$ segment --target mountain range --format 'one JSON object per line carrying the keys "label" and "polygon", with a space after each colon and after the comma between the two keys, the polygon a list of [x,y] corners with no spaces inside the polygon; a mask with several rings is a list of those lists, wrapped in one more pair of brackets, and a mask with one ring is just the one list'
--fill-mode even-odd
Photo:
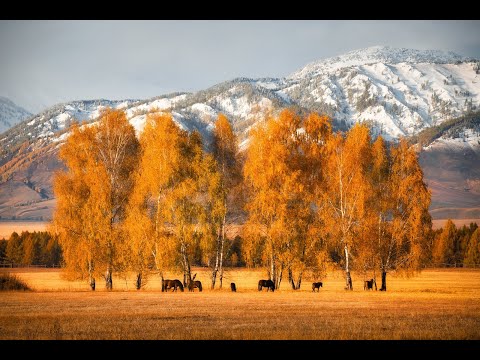
{"label": "mountain range", "polygon": [[4,132],[15,125],[28,117],[32,116],[32,114],[23,108],[17,105],[7,98],[0,96],[0,134]]}
{"label": "mountain range", "polygon": [[[105,107],[124,109],[129,120],[139,134],[143,130],[147,113],[159,111],[170,111],[179,126],[190,131],[196,129],[209,141],[217,114],[223,113],[229,118],[240,140],[241,149],[248,148],[248,132],[266,111],[275,112],[285,107],[294,107],[301,111],[314,111],[331,116],[336,130],[346,130],[355,122],[369,122],[374,134],[393,140],[401,136],[416,137],[438,128],[438,136],[423,144],[419,156],[427,182],[432,191],[431,213],[436,219],[453,218],[480,219],[480,126],[476,113],[480,104],[480,61],[450,52],[404,49],[376,46],[370,48],[352,51],[346,54],[314,62],[284,78],[237,78],[194,93],[173,93],[149,99],[103,100],[75,101],[56,105],[38,114],[28,117],[0,135],[0,216],[4,219],[50,219],[55,202],[52,189],[53,172],[63,166],[57,158],[58,149],[68,134],[68,126],[74,119],[92,122],[97,118],[100,110]],[[441,125],[452,122],[456,124],[444,129]],[[461,121],[465,115],[470,116],[468,121]]]}

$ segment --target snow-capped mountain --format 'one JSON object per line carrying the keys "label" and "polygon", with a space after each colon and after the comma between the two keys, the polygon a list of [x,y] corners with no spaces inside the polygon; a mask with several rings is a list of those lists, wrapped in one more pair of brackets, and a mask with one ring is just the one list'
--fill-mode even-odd
{"label": "snow-capped mountain", "polygon": [[432,193],[432,203],[430,212],[433,218],[441,219],[454,218],[471,219],[479,224],[480,216],[480,111],[457,121],[449,121],[451,124],[443,124],[441,131],[436,135],[434,140],[423,147],[419,154],[419,158],[428,186]]}
{"label": "snow-capped mountain", "polygon": [[292,101],[313,109],[328,113],[347,127],[357,121],[370,121],[378,131],[388,138],[414,135],[423,129],[476,108],[480,102],[480,73],[479,62],[450,52],[397,49],[386,47],[373,47],[367,49],[352,51],[344,55],[312,63],[289,76],[287,80],[292,85],[282,90]]}
{"label": "snow-capped mountain", "polygon": [[[8,216],[9,212],[2,211],[2,203],[12,203],[12,196],[6,196],[6,185],[21,181],[21,187],[36,188],[34,201],[50,201],[53,197],[51,186],[52,170],[61,166],[56,157],[58,147],[68,134],[67,128],[72,119],[94,121],[103,107],[124,108],[127,117],[138,133],[142,131],[148,113],[163,111],[171,112],[177,124],[182,128],[190,131],[196,129],[209,141],[217,115],[222,112],[230,119],[241,142],[241,148],[248,147],[248,132],[267,111],[275,112],[285,107],[294,106],[300,109],[328,114],[333,118],[335,127],[341,130],[349,128],[355,121],[369,122],[374,131],[389,139],[417,134],[424,129],[440,124],[447,120],[475,110],[480,106],[480,62],[450,52],[397,49],[377,46],[314,62],[284,78],[234,79],[194,93],[174,93],[140,101],[136,100],[113,101],[105,100],[78,101],[57,105],[22,122],[0,136],[0,216]],[[25,195],[20,203],[26,203],[33,197]]]}
{"label": "snow-capped mountain", "polygon": [[23,120],[32,115],[32,114],[23,108],[17,105],[7,98],[0,96],[0,134],[2,133]]}
{"label": "snow-capped mountain", "polygon": [[387,46],[374,46],[364,49],[354,50],[342,55],[316,61],[306,65],[306,66],[290,75],[289,78],[303,78],[316,75],[338,69],[346,67],[364,65],[378,63],[391,64],[408,63],[412,64],[425,63],[432,63],[439,64],[454,63],[458,61],[467,61],[472,59],[464,57],[453,52],[446,52],[438,50],[419,50],[403,48],[394,48]]}

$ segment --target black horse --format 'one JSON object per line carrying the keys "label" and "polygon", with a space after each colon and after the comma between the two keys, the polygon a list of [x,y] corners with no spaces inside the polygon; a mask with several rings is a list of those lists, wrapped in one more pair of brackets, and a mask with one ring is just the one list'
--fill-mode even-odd
{"label": "black horse", "polygon": [[375,285],[375,290],[377,290],[377,287],[375,279],[370,279],[372,280],[368,280],[364,281],[364,290],[373,290],[373,285]]}
{"label": "black horse", "polygon": [[194,274],[194,275],[188,283],[187,281],[187,285],[186,285],[189,290],[189,291],[193,292],[195,288],[198,288],[201,293],[202,291],[202,285],[200,281],[195,281],[196,275],[198,274]]}
{"label": "black horse", "polygon": [[312,291],[314,292],[316,288],[319,293],[320,286],[321,287],[323,287],[323,283],[321,282],[316,282],[312,283]]}
{"label": "black horse", "polygon": [[236,292],[236,284],[232,282],[230,285],[231,286],[231,290],[232,292]]}
{"label": "black horse", "polygon": [[259,280],[258,285],[258,290],[261,291],[263,287],[267,287],[267,293],[270,289],[273,293],[275,289],[275,288],[274,284],[272,280]]}
{"label": "black horse", "polygon": [[169,289],[173,289],[173,291],[177,291],[177,288],[180,288],[181,291],[184,292],[184,288],[182,283],[180,280],[176,279],[174,280],[163,280],[163,287],[162,291],[168,291]]}
{"label": "black horse", "polygon": [[189,291],[191,291],[193,292],[195,288],[198,288],[201,293],[202,291],[202,286],[201,281],[196,280],[189,283],[188,287]]}

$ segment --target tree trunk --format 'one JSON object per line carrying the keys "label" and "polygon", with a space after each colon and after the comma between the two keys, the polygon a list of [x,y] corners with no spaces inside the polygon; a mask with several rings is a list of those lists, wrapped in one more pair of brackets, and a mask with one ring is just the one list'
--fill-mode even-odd
{"label": "tree trunk", "polygon": [[299,288],[300,290],[302,278],[303,274],[302,270],[299,274],[296,286],[297,291]]}
{"label": "tree trunk", "polygon": [[161,282],[161,291],[164,292],[165,290],[164,279],[163,272],[160,272]]}
{"label": "tree trunk", "polygon": [[222,265],[220,272],[220,278],[219,276],[220,283],[219,288],[222,289],[223,284],[223,280],[224,270]]}
{"label": "tree trunk", "polygon": [[216,247],[215,264],[214,268],[212,272],[211,283],[211,289],[214,289],[215,287],[216,280],[217,274],[219,270],[220,256],[220,236],[218,236],[217,239]]}
{"label": "tree trunk", "polygon": [[290,267],[288,270],[288,280],[291,285],[292,289],[295,290],[296,290],[295,282],[293,277],[293,273]]}
{"label": "tree trunk", "polygon": [[271,268],[270,273],[270,280],[273,281],[274,284],[276,284],[276,270],[274,258],[273,252],[272,252],[270,257],[271,265],[270,263]]}
{"label": "tree trunk", "polygon": [[108,290],[112,290],[113,288],[112,273],[111,266],[108,266],[107,269],[105,276],[106,285],[106,289]]}
{"label": "tree trunk", "polygon": [[288,280],[293,290],[297,290],[300,289],[303,272],[301,271],[298,276],[297,281],[295,281],[295,278],[292,270],[290,268],[288,271]]}
{"label": "tree trunk", "polygon": [[183,279],[183,283],[184,287],[186,287],[190,284],[191,280],[191,270],[189,261],[186,250],[186,247],[184,243],[182,243],[181,248],[182,257],[183,263],[183,273],[184,271]]}
{"label": "tree trunk", "polygon": [[280,270],[280,271],[277,277],[277,282],[273,284],[275,284],[275,289],[279,289],[280,288],[281,280],[282,282],[283,269],[283,265],[282,263]]}
{"label": "tree trunk", "polygon": [[353,290],[352,280],[351,277],[349,265],[349,256],[348,249],[347,245],[344,246],[346,265],[345,264],[346,278],[346,285],[345,289],[348,290]]}
{"label": "tree trunk", "polygon": [[386,284],[386,280],[387,272],[382,270],[382,285],[380,291],[386,291],[387,289]]}
{"label": "tree trunk", "polygon": [[136,281],[136,289],[139,290],[141,289],[142,283],[142,274],[140,271],[138,274],[137,272]]}
{"label": "tree trunk", "polygon": [[95,291],[95,278],[91,276],[89,278],[89,284],[91,288],[92,291]]}
{"label": "tree trunk", "polygon": [[220,289],[222,289],[223,283],[223,277],[224,267],[223,269],[224,252],[225,236],[226,228],[225,230],[226,224],[226,216],[223,217],[222,228],[221,242],[220,251],[220,264],[219,262],[220,270]]}
{"label": "tree trunk", "polygon": [[89,261],[89,286],[90,286],[92,291],[95,291],[95,279],[93,275],[93,265],[91,261]]}

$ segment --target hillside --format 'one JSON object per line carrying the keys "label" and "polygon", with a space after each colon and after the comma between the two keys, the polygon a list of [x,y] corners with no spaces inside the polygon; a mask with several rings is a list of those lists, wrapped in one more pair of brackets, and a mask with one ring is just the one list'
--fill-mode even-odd
{"label": "hillside", "polygon": [[[451,119],[476,110],[480,104],[479,62],[450,52],[372,47],[312,63],[284,78],[234,79],[194,93],[175,93],[144,100],[126,100],[120,101],[100,100],[78,101],[57,105],[20,123],[0,136],[0,216],[4,218],[48,218],[54,205],[52,186],[53,172],[62,166],[57,159],[58,148],[68,134],[66,130],[73,119],[94,121],[101,109],[107,106],[124,109],[129,120],[139,134],[143,130],[147,112],[170,111],[179,126],[190,131],[196,129],[209,141],[214,122],[219,113],[225,113],[231,121],[244,149],[248,146],[248,132],[263,113],[291,106],[304,111],[314,111],[331,115],[337,130],[348,129],[355,121],[369,122],[374,132],[390,139],[406,136],[415,136],[425,129],[433,129]],[[479,179],[474,155],[466,163],[456,155],[460,148],[437,146],[434,141],[420,156],[431,189],[442,187],[451,190],[463,189],[467,181],[470,187]],[[432,210],[434,217],[436,207],[462,209],[467,205],[473,207],[472,202],[462,203],[462,196],[452,195],[447,191],[434,191]],[[438,161],[446,161],[447,157],[452,163],[450,180],[444,180],[444,174],[438,173]],[[467,176],[457,178],[460,159],[466,168],[473,168]],[[479,134],[474,132],[470,136],[473,154],[477,153],[474,143]],[[455,189],[448,188],[456,181]],[[460,132],[463,125],[457,125]]]}
{"label": "hillside", "polygon": [[0,134],[11,128],[13,126],[32,115],[32,114],[23,108],[17,105],[10,100],[4,97],[0,97]]}
{"label": "hillside", "polygon": [[449,120],[439,125],[425,130],[418,134],[417,139],[423,146],[419,156],[419,160],[432,193],[432,200],[431,213],[434,218],[441,219],[451,218],[480,219],[480,112]]}

